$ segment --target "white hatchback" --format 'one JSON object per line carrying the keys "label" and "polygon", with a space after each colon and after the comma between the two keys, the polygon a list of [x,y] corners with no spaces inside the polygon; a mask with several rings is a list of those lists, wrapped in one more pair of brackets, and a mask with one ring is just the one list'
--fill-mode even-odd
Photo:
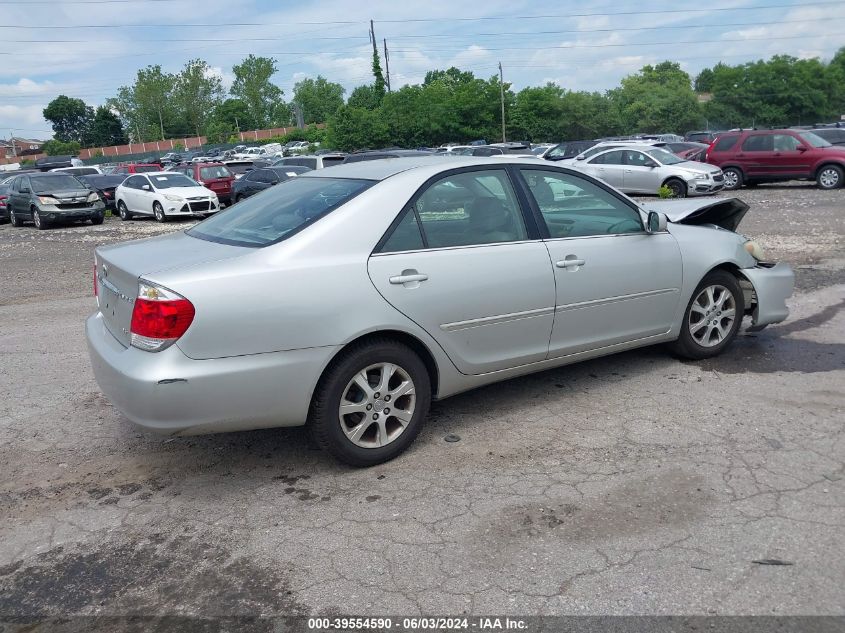
{"label": "white hatchback", "polygon": [[182,174],[174,172],[152,172],[132,175],[115,189],[115,198],[118,211],[122,220],[129,220],[136,215],[152,215],[161,223],[171,217],[188,216],[207,216],[220,210],[220,204],[217,196],[214,192]]}

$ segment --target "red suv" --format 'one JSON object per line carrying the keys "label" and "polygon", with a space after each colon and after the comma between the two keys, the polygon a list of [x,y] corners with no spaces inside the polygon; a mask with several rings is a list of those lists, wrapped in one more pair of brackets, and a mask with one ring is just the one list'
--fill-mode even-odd
{"label": "red suv", "polygon": [[184,163],[171,167],[167,170],[184,174],[217,194],[219,200],[228,205],[232,203],[232,184],[236,177],[223,163],[215,162],[199,162],[197,163]]}
{"label": "red suv", "polygon": [[163,170],[160,164],[152,163],[131,163],[129,164],[123,164],[118,166],[109,173],[112,175],[126,175],[142,173],[149,173]]}
{"label": "red suv", "polygon": [[835,147],[811,131],[782,129],[778,130],[743,130],[723,133],[711,144],[706,154],[707,162],[719,166],[724,172],[726,190],[737,189],[744,184],[793,180],[815,180],[820,189],[834,189],[842,186],[845,181],[845,148]]}

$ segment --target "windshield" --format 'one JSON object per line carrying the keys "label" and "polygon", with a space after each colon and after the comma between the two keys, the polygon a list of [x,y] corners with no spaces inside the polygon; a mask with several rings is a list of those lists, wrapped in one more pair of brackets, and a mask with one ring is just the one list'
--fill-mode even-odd
{"label": "windshield", "polygon": [[149,177],[152,183],[156,189],[164,189],[180,187],[196,187],[198,186],[196,182],[182,174],[175,173],[171,173],[158,175],[153,175]]}
{"label": "windshield", "polygon": [[55,175],[51,176],[43,176],[31,177],[31,183],[33,192],[37,194],[53,191],[86,189],[86,187],[78,180],[72,176],[68,175]]}
{"label": "windshield", "polygon": [[800,135],[803,139],[813,147],[818,148],[825,147],[829,147],[833,145],[813,132],[801,132]]}
{"label": "windshield", "polygon": [[670,152],[662,149],[651,149],[646,152],[647,154],[656,159],[661,163],[665,165],[672,165],[687,161]]}
{"label": "windshield", "polygon": [[326,178],[293,178],[251,197],[226,210],[215,215],[186,232],[190,235],[202,239],[241,246],[261,247],[276,243],[309,224],[317,220],[374,184],[374,181]]}
{"label": "windshield", "polygon": [[200,179],[206,180],[224,178],[230,178],[233,174],[224,166],[213,166],[211,167],[204,167],[200,169]]}

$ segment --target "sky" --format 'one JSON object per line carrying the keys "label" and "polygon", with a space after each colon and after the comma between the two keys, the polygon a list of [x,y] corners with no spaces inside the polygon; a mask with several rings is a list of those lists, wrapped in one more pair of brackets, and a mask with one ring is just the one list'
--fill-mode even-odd
{"label": "sky", "polygon": [[669,59],[680,63],[691,76],[720,61],[736,64],[782,54],[827,60],[845,43],[845,14],[836,0],[710,0],[700,3],[665,0],[487,0],[483,2],[367,0],[0,0],[0,138],[15,136],[44,139],[52,135],[51,125],[42,118],[42,110],[58,93],[80,98],[92,106],[100,105],[122,85],[131,84],[138,69],[157,63],[170,72],[178,72],[190,58],[204,58],[228,89],[233,78],[232,67],[249,54],[276,57],[279,72],[273,78],[290,100],[295,82],[318,74],[343,85],[347,96],[355,86],[370,82],[372,47],[367,33],[372,18],[381,53],[386,38],[392,88],[421,82],[427,70],[455,66],[487,79],[497,73],[499,61],[514,90],[551,81],[569,90],[607,90],[644,65]]}

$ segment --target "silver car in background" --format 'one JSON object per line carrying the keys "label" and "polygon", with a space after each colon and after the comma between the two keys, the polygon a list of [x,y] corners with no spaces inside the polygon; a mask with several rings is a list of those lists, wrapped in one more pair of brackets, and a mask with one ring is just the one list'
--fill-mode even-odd
{"label": "silver car in background", "polygon": [[604,181],[623,192],[631,194],[657,194],[659,189],[664,186],[670,190],[673,197],[680,198],[690,196],[711,194],[724,189],[724,175],[718,167],[704,163],[686,160],[665,149],[648,145],[626,145],[605,150],[583,159],[570,161],[569,165]]}
{"label": "silver car in background", "polygon": [[734,231],[749,207],[737,199],[656,201],[646,208],[591,176],[534,159],[447,158],[434,156],[358,162],[309,172],[256,195],[186,230],[161,237],[98,248],[94,259],[98,311],[87,320],[86,333],[95,376],[105,395],[132,421],[150,430],[176,435],[307,424],[319,445],[350,465],[367,466],[390,460],[409,446],[423,425],[430,402],[486,384],[646,345],[669,343],[683,357],[698,359],[718,355],[733,341],[746,314],[755,330],[785,319],[794,276],[788,265],[765,262],[760,247]]}

